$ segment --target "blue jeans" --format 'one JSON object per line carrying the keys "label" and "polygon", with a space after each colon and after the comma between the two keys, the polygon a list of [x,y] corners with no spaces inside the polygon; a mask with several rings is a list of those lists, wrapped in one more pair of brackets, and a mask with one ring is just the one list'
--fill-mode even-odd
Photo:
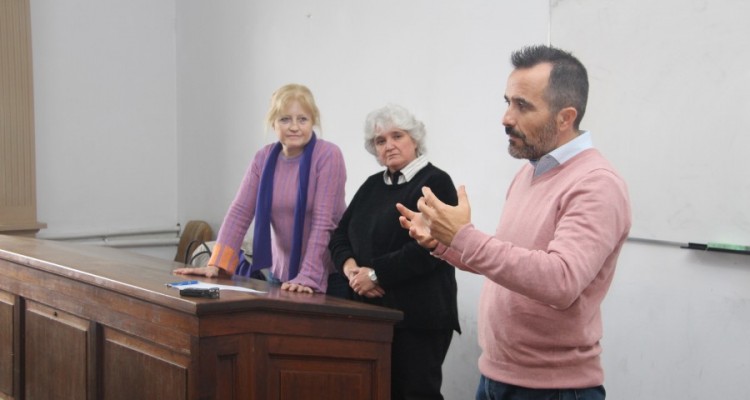
{"label": "blue jeans", "polygon": [[482,375],[477,389],[476,400],[601,400],[605,399],[606,393],[603,386],[579,389],[536,389],[528,388],[507,384],[490,379]]}

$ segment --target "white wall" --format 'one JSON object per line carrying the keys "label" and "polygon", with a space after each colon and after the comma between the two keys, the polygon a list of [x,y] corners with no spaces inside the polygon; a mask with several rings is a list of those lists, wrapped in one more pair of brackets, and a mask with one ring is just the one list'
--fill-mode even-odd
{"label": "white wall", "polygon": [[[272,91],[288,82],[301,82],[312,88],[322,112],[323,137],[337,143],[344,150],[348,171],[347,197],[351,197],[364,178],[380,168],[363,147],[362,128],[366,113],[388,102],[397,102],[413,110],[427,124],[430,158],[462,184],[476,182],[471,191],[478,210],[486,209],[493,217],[500,214],[496,203],[502,196],[506,176],[496,185],[484,185],[483,178],[465,167],[465,160],[454,154],[466,154],[487,160],[481,167],[492,173],[500,169],[514,170],[518,163],[502,154],[504,142],[500,123],[505,80],[509,67],[509,51],[523,44],[546,41],[547,5],[535,4],[509,6],[482,1],[436,3],[432,1],[381,1],[367,4],[328,0],[311,3],[299,1],[205,3],[197,0],[178,2],[178,110],[180,170],[185,181],[180,187],[181,213],[186,218],[209,211],[208,220],[217,227],[250,158],[261,145],[274,140],[273,134],[264,131],[263,120]],[[219,189],[209,195],[195,193],[188,182],[209,181]]]}
{"label": "white wall", "polygon": [[[364,179],[379,168],[362,146],[362,123],[366,112],[387,102],[402,103],[427,123],[430,160],[450,173],[458,184],[467,184],[474,221],[483,231],[494,231],[508,182],[521,163],[507,156],[500,122],[504,106],[502,98],[511,49],[547,40],[549,5],[545,2],[436,1],[379,1],[370,3],[338,1],[200,1],[32,0],[32,9],[37,137],[39,216],[55,232],[126,229],[168,225],[204,218],[217,230],[252,153],[273,138],[263,131],[263,118],[272,90],[292,80],[311,86],[322,110],[324,137],[339,144],[345,153],[348,171],[347,199]],[[740,399],[750,388],[750,354],[743,337],[750,329],[750,270],[746,256],[701,253],[628,241],[624,249],[612,289],[604,305],[604,359],[609,399]],[[477,380],[476,307],[481,278],[459,271],[459,305],[464,335],[456,336],[445,364],[444,392],[447,399],[472,399]],[[162,254],[171,259],[174,248]]]}
{"label": "white wall", "polygon": [[691,400],[714,399],[747,399],[750,386],[750,348],[747,344],[747,336],[750,331],[750,268],[747,255],[741,255],[680,249],[679,247],[627,242],[623,249],[613,284],[603,306],[604,338],[602,342],[606,389],[611,400],[655,400],[670,399]]}
{"label": "white wall", "polygon": [[[40,236],[54,236],[151,228],[177,227],[176,101],[175,34],[175,1],[151,1],[31,0],[37,175],[38,219],[49,226]],[[173,258],[176,247],[172,247],[165,252]]]}
{"label": "white wall", "polygon": [[750,135],[744,134],[750,123],[750,98],[743,89],[750,88],[750,75],[745,61],[750,60],[750,24],[746,21],[750,13],[750,2],[743,0],[701,1],[661,0],[578,0],[557,2],[550,9],[550,37],[553,43],[569,48],[586,60],[592,85],[586,119],[588,128],[593,130],[597,146],[603,148],[629,184],[634,211],[632,236],[683,242],[715,242],[744,245],[750,243],[750,170],[747,165],[747,150],[750,146]]}

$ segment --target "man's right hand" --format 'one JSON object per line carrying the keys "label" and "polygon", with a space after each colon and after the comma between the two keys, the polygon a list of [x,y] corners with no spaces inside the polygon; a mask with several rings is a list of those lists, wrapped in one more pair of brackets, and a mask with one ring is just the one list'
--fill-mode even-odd
{"label": "man's right hand", "polygon": [[408,230],[410,237],[414,238],[421,246],[429,250],[433,249],[437,246],[438,242],[431,236],[429,227],[427,225],[422,215],[422,213],[413,211],[398,202],[396,206],[401,215],[399,219],[400,224],[403,228]]}

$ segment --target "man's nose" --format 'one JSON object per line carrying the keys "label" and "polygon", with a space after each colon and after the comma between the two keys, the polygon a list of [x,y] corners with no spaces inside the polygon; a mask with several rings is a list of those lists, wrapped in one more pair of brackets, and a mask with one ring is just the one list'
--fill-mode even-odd
{"label": "man's nose", "polygon": [[511,113],[511,109],[509,107],[505,112],[501,121],[502,125],[506,127],[510,127],[515,126],[516,121],[515,120]]}

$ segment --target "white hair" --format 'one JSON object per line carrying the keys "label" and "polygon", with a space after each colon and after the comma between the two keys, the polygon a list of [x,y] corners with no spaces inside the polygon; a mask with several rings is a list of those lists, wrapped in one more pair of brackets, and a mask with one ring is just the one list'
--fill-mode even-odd
{"label": "white hair", "polygon": [[364,139],[365,149],[370,153],[377,157],[374,140],[376,135],[380,132],[384,130],[396,128],[407,132],[416,144],[416,149],[417,157],[426,153],[426,148],[425,139],[426,131],[423,123],[415,118],[408,110],[401,106],[393,104],[389,104],[384,107],[375,110],[369,113],[366,118],[364,130],[365,134]]}

